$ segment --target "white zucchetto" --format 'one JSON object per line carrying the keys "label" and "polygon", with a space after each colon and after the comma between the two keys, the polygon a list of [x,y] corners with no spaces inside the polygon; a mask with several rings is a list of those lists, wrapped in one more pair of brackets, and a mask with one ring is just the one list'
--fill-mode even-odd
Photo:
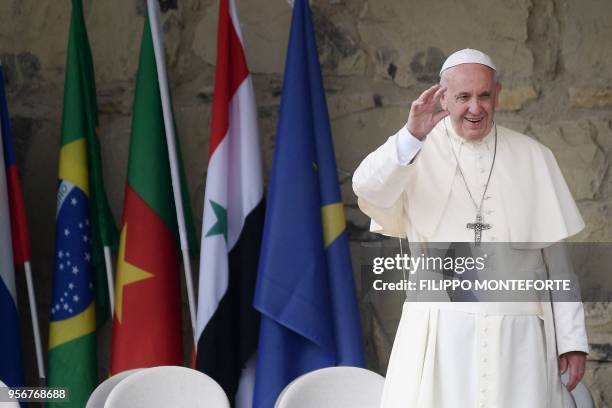
{"label": "white zucchetto", "polygon": [[490,57],[484,53],[480,51],[473,49],[462,49],[450,55],[445,61],[440,71],[440,75],[447,69],[463,64],[474,63],[481,64],[489,67],[495,71],[497,71],[496,67]]}

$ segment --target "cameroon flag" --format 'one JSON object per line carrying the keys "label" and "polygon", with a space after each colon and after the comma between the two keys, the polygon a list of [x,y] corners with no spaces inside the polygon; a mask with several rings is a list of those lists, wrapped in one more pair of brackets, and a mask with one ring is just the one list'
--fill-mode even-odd
{"label": "cameroon flag", "polygon": [[99,141],[97,134],[97,112],[92,59],[85,26],[81,0],[73,0],[66,69],[57,198],[55,253],[49,338],[48,369],[48,385],[70,388],[70,402],[61,404],[49,403],[48,407],[84,407],[89,396],[97,384],[96,322],[101,325],[109,316],[107,285],[103,259],[102,245],[113,246],[116,238],[116,232],[106,199],[102,182]]}
{"label": "cameroon flag", "polygon": [[[135,95],[127,181],[119,246],[115,293],[116,304],[113,324],[111,374],[134,368],[183,364],[180,286],[181,275],[177,221],[172,189],[170,169],[156,64],[148,17],[144,25]],[[194,234],[187,190],[183,187],[183,198],[189,237],[192,243]]]}

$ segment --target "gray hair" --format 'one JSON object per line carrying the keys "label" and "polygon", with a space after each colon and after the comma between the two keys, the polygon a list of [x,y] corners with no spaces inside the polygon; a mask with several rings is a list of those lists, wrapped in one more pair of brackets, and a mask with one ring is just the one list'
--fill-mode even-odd
{"label": "gray hair", "polygon": [[[441,72],[440,77],[440,82],[439,80],[440,85],[446,85],[447,79],[447,72],[456,67],[454,66],[453,66]],[[497,71],[492,69],[493,73],[493,80],[496,84],[499,83],[499,75]]]}

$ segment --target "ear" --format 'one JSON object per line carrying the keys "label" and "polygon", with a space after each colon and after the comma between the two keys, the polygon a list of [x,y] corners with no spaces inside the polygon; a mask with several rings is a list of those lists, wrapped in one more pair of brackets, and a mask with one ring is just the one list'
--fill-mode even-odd
{"label": "ear", "polygon": [[446,111],[447,109],[447,102],[446,95],[448,91],[448,88],[447,90],[443,92],[441,96],[439,101],[442,108],[442,110]]}
{"label": "ear", "polygon": [[500,82],[497,82],[495,89],[495,107],[497,107],[499,102],[499,96],[501,92],[502,88],[502,86]]}

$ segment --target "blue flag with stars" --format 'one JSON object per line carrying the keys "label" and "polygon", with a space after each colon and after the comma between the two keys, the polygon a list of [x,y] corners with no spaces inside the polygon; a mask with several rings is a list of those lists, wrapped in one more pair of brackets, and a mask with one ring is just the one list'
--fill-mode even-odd
{"label": "blue flag with stars", "polygon": [[56,229],[55,275],[53,285],[53,302],[51,308],[52,321],[59,321],[71,318],[83,312],[91,305],[93,297],[93,286],[91,272],[91,255],[89,211],[89,204],[87,196],[79,189],[63,181],[60,188]]}
{"label": "blue flag with stars", "polygon": [[[96,322],[94,276],[92,262],[90,207],[87,183],[83,173],[73,167],[60,165],[60,176],[57,199],[55,254],[49,336],[49,366],[48,385],[55,387],[68,387],[71,391],[70,403],[48,403],[47,408],[62,407],[82,407],[98,382],[97,377]],[[83,151],[82,139],[78,139],[75,144],[62,147],[61,158]]]}
{"label": "blue flag with stars", "polygon": [[308,0],[296,0],[294,4],[273,161],[254,305],[262,314],[259,340],[253,408],[272,408],[279,394],[286,385],[300,375],[324,367],[346,365],[363,367],[364,363],[361,330],[343,209],[339,188],[329,121]]}

